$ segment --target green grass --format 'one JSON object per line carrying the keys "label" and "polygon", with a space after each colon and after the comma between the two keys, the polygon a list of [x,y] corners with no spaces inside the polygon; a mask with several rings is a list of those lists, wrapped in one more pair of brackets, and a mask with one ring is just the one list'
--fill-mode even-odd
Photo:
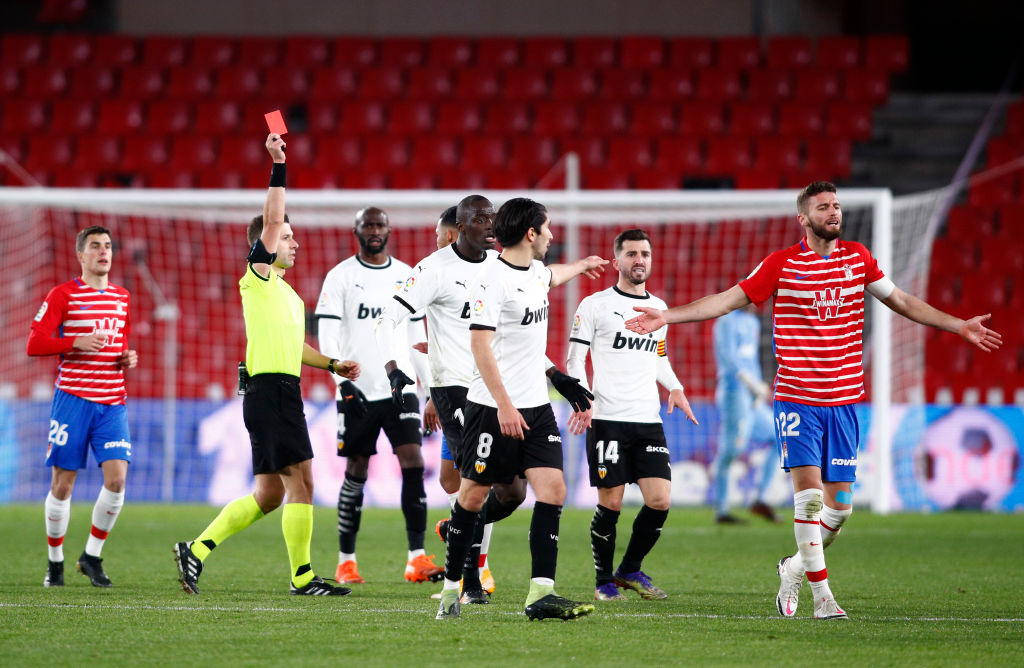
{"label": "green grass", "polygon": [[[827,555],[832,588],[851,620],[815,623],[806,585],[797,619],[780,620],[773,607],[778,584],[774,563],[794,546],[791,528],[754,522],[742,527],[714,527],[709,510],[675,510],[644,569],[671,595],[666,601],[603,602],[595,615],[573,622],[528,622],[521,611],[528,578],[528,511],[520,511],[496,527],[490,555],[498,586],[492,605],[465,607],[461,621],[435,622],[436,602],[428,597],[440,585],[404,583],[404,525],[399,511],[365,511],[357,551],[365,583],[345,598],[301,599],[287,594],[287,560],[277,512],[219,547],[207,562],[199,596],[186,596],[178,586],[171,551],[173,541],[193,538],[217,513],[213,507],[128,504],[104,551],[105,567],[115,584],[110,590],[93,589],[73,568],[88,531],[89,505],[75,504],[66,545],[66,588],[44,590],[45,545],[41,504],[0,507],[0,665],[79,665],[90,663],[137,665],[346,665],[447,665],[464,662],[486,665],[575,664],[591,666],[620,664],[905,665],[1023,665],[1024,653],[1024,520],[1012,515],[961,514],[876,516],[858,511]],[[572,510],[563,514],[557,590],[564,595],[590,601],[594,585],[588,535],[590,513]],[[313,564],[323,575],[332,576],[337,551],[332,509],[316,509]],[[635,509],[626,509],[619,525],[619,557],[625,545]],[[443,561],[443,547],[431,532],[426,546]],[[431,525],[442,513],[431,511]]]}

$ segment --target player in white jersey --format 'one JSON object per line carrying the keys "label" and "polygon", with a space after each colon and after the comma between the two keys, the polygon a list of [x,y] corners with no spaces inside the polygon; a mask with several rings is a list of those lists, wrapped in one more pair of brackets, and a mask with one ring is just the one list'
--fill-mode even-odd
{"label": "player in white jersey", "polygon": [[[753,302],[760,304],[773,297],[774,339],[779,370],[775,383],[776,440],[784,466],[791,471],[794,490],[794,532],[799,552],[783,558],[777,566],[781,582],[775,605],[782,616],[794,617],[804,576],[811,582],[815,619],[848,618],[835,600],[828,583],[823,549],[832,543],[852,512],[851,486],[855,476],[859,431],[853,406],[863,394],[861,355],[862,315],[865,291],[894,311],[915,322],[951,332],[987,352],[1000,348],[1002,336],[982,325],[991,314],[964,320],[940,311],[898,288],[882,272],[863,244],[841,242],[842,212],[834,184],[814,181],[797,196],[797,220],[804,229],[806,237],[793,247],[770,254],[743,282],[725,291],[668,310],[634,306],[641,314],[625,323],[631,331],[643,334],[661,329],[667,324],[713,319]],[[836,345],[848,353],[835,355]],[[839,331],[830,321],[841,323]]]}
{"label": "player in white jersey", "polygon": [[[338,455],[347,458],[345,479],[339,492],[338,507],[339,554],[336,580],[345,583],[364,583],[358,571],[355,547],[370,456],[376,454],[376,443],[382,428],[398,459],[402,474],[401,506],[405,518],[408,547],[405,580],[419,582],[439,578],[441,570],[423,550],[427,518],[417,396],[411,392],[404,397],[405,408],[400,410],[391,399],[390,384],[384,370],[384,362],[376,348],[365,344],[373,335],[377,319],[409,275],[410,267],[387,253],[387,245],[391,230],[387,214],[379,208],[367,207],[357,212],[353,231],[359,245],[358,253],[335,266],[325,278],[316,310],[319,321],[319,340],[321,349],[327,356],[356,360],[365,371],[356,382],[337,376]],[[423,360],[422,354],[411,351],[411,344],[424,340],[422,317],[411,318],[396,334],[399,367],[408,375],[425,379],[428,372],[424,360],[414,372],[414,360]]]}
{"label": "player in white jersey", "polygon": [[[598,488],[598,502],[589,531],[596,572],[595,600],[624,600],[619,588],[636,590],[644,599],[664,599],[667,595],[641,570],[642,562],[659,537],[671,503],[671,462],[660,415],[661,405],[657,383],[669,390],[667,413],[680,407],[692,423],[698,424],[681,385],[666,357],[666,327],[641,337],[625,328],[625,321],[636,303],[665,309],[665,303],[645,290],[652,266],[652,246],[648,235],[641,229],[628,229],[614,239],[614,266],[619,273],[616,285],[583,299],[577,309],[570,335],[567,365],[568,374],[585,380],[587,351],[592,356],[594,405],[590,410],[575,413],[570,423],[574,434],[587,430],[587,454],[591,486]],[[634,520],[632,534],[619,568],[613,572],[616,532],[626,483],[637,483],[645,502]]]}
{"label": "player in white jersey", "polygon": [[476,369],[467,394],[461,458],[462,481],[449,526],[444,585],[437,619],[459,618],[459,584],[474,525],[493,484],[510,482],[523,475],[530,483],[536,497],[530,533],[532,573],[525,611],[530,619],[555,618],[570,619],[593,612],[594,606],[571,601],[554,594],[559,519],[566,492],[563,475],[561,438],[548,397],[545,352],[547,340],[548,290],[581,274],[596,275],[608,261],[593,256],[569,265],[544,266],[540,260],[545,256],[552,237],[546,208],[530,199],[518,198],[503,203],[494,220],[494,233],[503,250],[497,260],[482,270],[470,284],[470,345]]}

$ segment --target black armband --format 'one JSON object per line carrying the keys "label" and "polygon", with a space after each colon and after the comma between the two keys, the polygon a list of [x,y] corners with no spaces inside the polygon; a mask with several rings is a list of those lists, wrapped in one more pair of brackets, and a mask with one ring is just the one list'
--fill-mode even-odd
{"label": "black armband", "polygon": [[273,163],[269,185],[269,187],[286,187],[286,163]]}
{"label": "black armband", "polygon": [[251,248],[249,253],[247,259],[250,264],[273,264],[276,259],[276,253],[269,253],[265,247],[261,239],[257,239]]}

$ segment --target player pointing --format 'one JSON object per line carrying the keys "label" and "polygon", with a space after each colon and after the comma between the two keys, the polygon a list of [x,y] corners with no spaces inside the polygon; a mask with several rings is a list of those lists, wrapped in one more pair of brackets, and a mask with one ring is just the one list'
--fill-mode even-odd
{"label": "player pointing", "polygon": [[[665,307],[665,303],[645,290],[652,266],[652,246],[647,233],[639,229],[628,229],[614,239],[615,268],[620,272],[615,286],[584,298],[577,309],[570,336],[567,370],[571,376],[586,379],[586,354],[591,353],[594,371],[593,390],[596,398],[592,409],[575,413],[569,422],[575,434],[587,427],[587,453],[591,485],[598,488],[598,504],[593,517],[590,532],[596,571],[595,600],[624,599],[618,588],[633,589],[646,599],[663,599],[667,596],[641,569],[642,561],[657,541],[669,511],[671,496],[671,462],[661,421],[657,382],[669,390],[668,413],[678,406],[692,423],[698,424],[679,382],[666,357],[666,327],[640,338],[625,329],[625,317],[636,303]],[[613,573],[616,530],[626,483],[638,483],[645,502],[635,519],[629,544],[618,569]]]}
{"label": "player pointing", "polygon": [[797,199],[798,218],[806,237],[792,247],[770,254],[743,282],[721,293],[710,295],[686,305],[665,310],[636,306],[642,314],[626,323],[630,330],[640,333],[654,332],[666,324],[713,319],[752,302],[761,304],[773,296],[774,339],[778,369],[774,387],[776,435],[783,467],[791,472],[794,488],[794,528],[798,552],[779,561],[780,590],[776,602],[779,613],[789,618],[795,614],[804,574],[813,591],[815,619],[847,618],[829,588],[823,551],[834,539],[852,512],[851,485],[855,478],[860,433],[853,405],[864,396],[862,338],[865,290],[907,319],[957,334],[986,352],[999,348],[1002,336],[982,324],[990,315],[963,320],[943,312],[898,288],[881,270],[865,245],[841,240],[842,212],[834,184],[815,181],[800,192]]}

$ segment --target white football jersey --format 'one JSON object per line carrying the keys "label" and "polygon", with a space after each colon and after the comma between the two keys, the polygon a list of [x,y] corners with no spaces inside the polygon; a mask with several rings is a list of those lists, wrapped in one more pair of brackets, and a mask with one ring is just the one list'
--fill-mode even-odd
{"label": "white football jersey", "polygon": [[[472,284],[471,329],[489,329],[495,331],[492,347],[502,382],[516,409],[537,407],[549,403],[546,373],[547,364],[546,353],[549,308],[548,295],[552,274],[539,260],[533,260],[528,268],[509,264],[500,256],[497,261],[480,272]],[[474,375],[466,398],[476,403],[497,407],[474,363]]]}
{"label": "white football jersey", "polygon": [[404,278],[404,283],[393,297],[413,313],[425,312],[428,331],[428,358],[432,375],[430,387],[453,386],[468,387],[473,376],[474,366],[469,340],[470,304],[469,286],[476,275],[495,261],[499,253],[492,250],[486,251],[484,259],[473,260],[460,255],[454,243],[422,259]]}
{"label": "white football jersey", "polygon": [[[385,265],[369,265],[356,256],[352,256],[332,268],[325,278],[314,314],[319,318],[333,318],[341,321],[340,341],[335,342],[338,359],[355,361],[360,364],[361,374],[355,383],[370,402],[391,397],[391,387],[384,369],[385,362],[374,343],[374,330],[377,319],[385,307],[405,282],[411,269],[406,263],[392,257]],[[396,329],[395,336],[401,353],[395,362],[411,379],[416,377],[410,358],[411,346],[409,331],[412,327],[423,327],[417,322],[409,321]]]}
{"label": "white football jersey", "polygon": [[640,335],[625,329],[625,321],[635,316],[634,306],[648,306],[659,309],[667,308],[664,301],[648,293],[644,296],[630,295],[614,286],[583,299],[576,312],[569,340],[590,346],[593,369],[592,391],[595,396],[593,415],[594,419],[648,423],[661,422],[660,411],[661,404],[657,384],[657,357],[666,355],[666,340],[667,326],[646,335]]}

